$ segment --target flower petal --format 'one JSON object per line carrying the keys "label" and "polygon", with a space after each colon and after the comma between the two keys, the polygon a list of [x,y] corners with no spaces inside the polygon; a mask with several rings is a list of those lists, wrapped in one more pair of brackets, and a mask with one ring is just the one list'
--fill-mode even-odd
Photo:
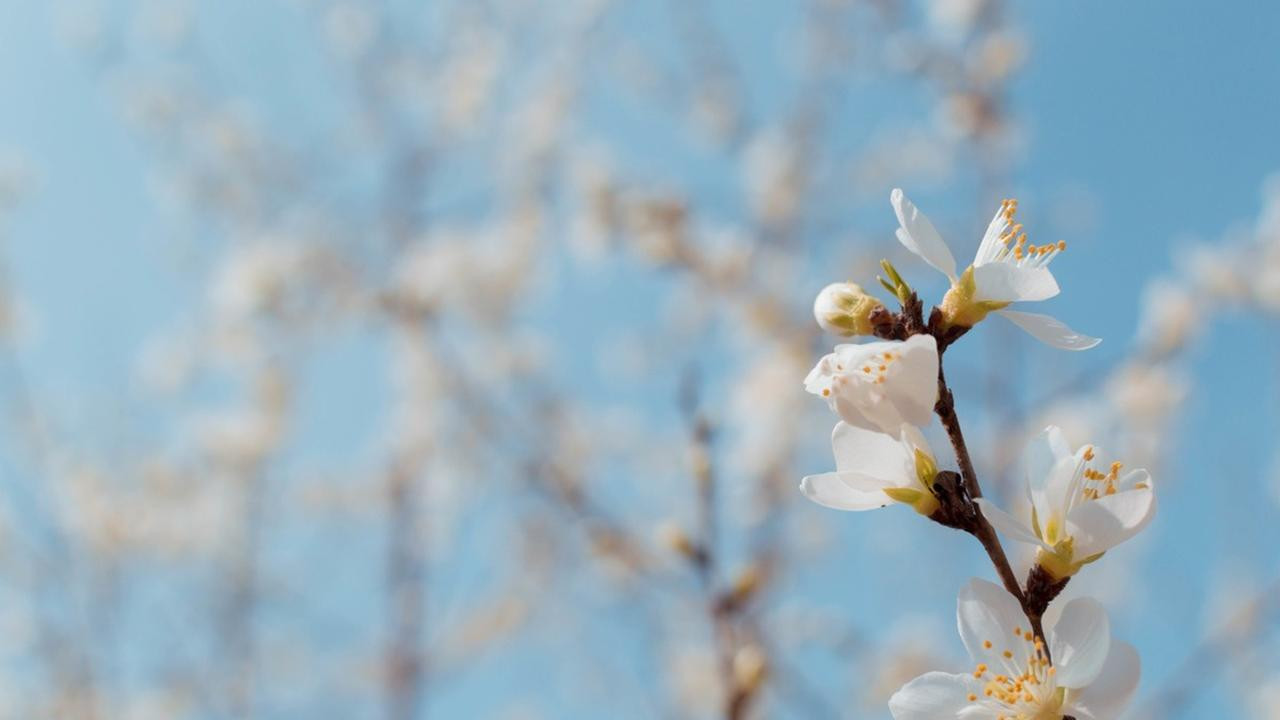
{"label": "flower petal", "polygon": [[852,511],[860,511],[876,509],[887,506],[892,500],[880,490],[864,491],[856,489],[847,481],[844,473],[832,472],[804,477],[800,485],[800,490],[807,498],[820,505],[837,510]]}
{"label": "flower petal", "polygon": [[909,250],[946,275],[954,282],[956,281],[956,263],[949,248],[931,222],[905,195],[901,189],[894,189],[891,193],[891,201],[901,227],[896,233],[898,240]]}
{"label": "flower petal", "polygon": [[[1028,488],[1042,531],[1049,533],[1047,526],[1050,522],[1056,522],[1060,531],[1065,521],[1064,515],[1069,511],[1073,491],[1078,494],[1085,468],[1084,447],[1074,454],[1058,459],[1046,473],[1041,475],[1032,475],[1028,477]],[[1056,537],[1051,540],[1056,543],[1060,537]]]}
{"label": "flower petal", "polygon": [[899,367],[892,383],[895,395],[894,399],[905,422],[922,428],[929,425],[938,396],[938,370],[939,360],[936,341],[930,334],[914,335],[901,344]]}
{"label": "flower petal", "polygon": [[1152,481],[1149,472],[1145,469],[1135,469],[1126,473],[1118,479],[1116,483],[1118,488],[1126,490],[1133,489],[1141,489],[1144,487],[1152,487]]}
{"label": "flower petal", "polygon": [[997,312],[1040,341],[1056,348],[1076,351],[1089,349],[1100,343],[1101,339],[1079,334],[1058,320],[1046,315],[1006,310],[1002,310]]}
{"label": "flower petal", "polygon": [[918,427],[910,424],[903,424],[899,435],[903,448],[904,453],[908,453],[912,461],[911,469],[914,470],[914,451],[918,449],[933,459],[934,455],[925,437]]}
{"label": "flower petal", "polygon": [[[1001,651],[1003,645],[1014,636],[1013,629],[1025,625],[1026,621],[1018,601],[1004,589],[989,582],[974,578],[958,593],[957,608],[957,622],[962,641],[973,659],[985,658]],[[1025,643],[1017,643],[1014,650],[1025,650]],[[1000,664],[1009,666],[1012,672],[1017,673],[1007,661]],[[988,642],[993,643],[994,650],[984,646]],[[1021,658],[1015,658],[1014,665]]]}
{"label": "flower petal", "polygon": [[882,479],[885,486],[903,487],[915,484],[914,459],[897,437],[851,425],[842,421],[836,424],[832,436],[832,444],[837,470],[843,472],[853,472]]}
{"label": "flower petal", "polygon": [[1002,262],[974,266],[975,300],[1001,302],[1039,301],[1051,298],[1059,293],[1059,288],[1051,272],[1046,267],[1022,267]]}
{"label": "flower petal", "polygon": [[1131,700],[1139,682],[1141,671],[1141,662],[1137,651],[1128,643],[1113,641],[1106,659],[1096,679],[1077,693],[1070,693],[1068,699],[1069,706],[1079,720],[1109,720],[1120,716]]}
{"label": "flower petal", "polygon": [[1147,487],[1123,491],[1081,503],[1067,515],[1068,531],[1075,539],[1075,554],[1081,559],[1103,552],[1134,536],[1148,524],[1154,515],[1156,504],[1154,491],[1149,482]]}
{"label": "flower petal", "polygon": [[833,375],[833,367],[836,360],[835,354],[831,353],[825,356],[818,361],[805,378],[804,385],[806,391],[816,395],[822,396],[822,389],[830,387]]}
{"label": "flower petal", "polygon": [[1066,604],[1056,625],[1047,631],[1050,651],[1056,671],[1056,679],[1059,686],[1070,688],[1080,688],[1088,685],[1097,678],[1107,658],[1110,646],[1110,629],[1108,616],[1100,603],[1092,598],[1083,597],[1072,600]]}
{"label": "flower petal", "polygon": [[1010,218],[1006,213],[1006,206],[1003,202],[991,220],[980,244],[973,263],[976,266],[985,264],[994,260],[1006,246],[1002,238],[1010,227]]}
{"label": "flower petal", "polygon": [[1052,470],[1061,459],[1071,456],[1072,452],[1062,430],[1056,426],[1048,426],[1027,444],[1022,456],[1022,461],[1026,476],[1029,495],[1039,508],[1039,500],[1036,492],[1045,486]]}
{"label": "flower petal", "polygon": [[872,392],[864,385],[858,385],[833,394],[829,405],[841,420],[848,424],[874,432],[887,433],[890,428],[899,426],[903,421],[901,414],[892,403],[879,401],[872,396]]}
{"label": "flower petal", "polygon": [[826,398],[832,409],[849,424],[894,435],[898,434],[903,422],[921,426],[929,424],[937,397],[938,356],[936,342],[931,335],[916,335],[904,341],[895,341],[837,345],[833,353],[823,358],[807,380],[806,389]]}
{"label": "flower petal", "polygon": [[893,720],[941,720],[955,717],[970,704],[967,697],[973,690],[972,676],[937,672],[929,672],[914,679],[895,692],[888,702]]}
{"label": "flower petal", "polygon": [[1011,539],[1051,549],[1036,536],[1032,529],[992,503],[983,497],[975,500],[981,509],[983,514],[996,530]]}

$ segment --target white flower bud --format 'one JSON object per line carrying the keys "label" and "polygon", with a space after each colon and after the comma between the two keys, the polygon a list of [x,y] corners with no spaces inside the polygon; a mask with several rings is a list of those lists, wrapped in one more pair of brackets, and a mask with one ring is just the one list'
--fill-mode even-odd
{"label": "white flower bud", "polygon": [[865,293],[859,285],[846,282],[829,284],[818,294],[814,304],[814,316],[818,323],[824,330],[843,337],[872,334],[870,317],[873,312],[884,306],[878,299]]}
{"label": "white flower bud", "polygon": [[677,523],[666,521],[659,525],[656,533],[659,544],[685,557],[691,558],[697,555],[697,550],[691,538]]}
{"label": "white flower bud", "polygon": [[758,645],[751,644],[741,647],[735,654],[732,661],[732,669],[735,682],[738,688],[747,694],[751,694],[757,691],[766,678],[768,671],[768,661],[762,649]]}

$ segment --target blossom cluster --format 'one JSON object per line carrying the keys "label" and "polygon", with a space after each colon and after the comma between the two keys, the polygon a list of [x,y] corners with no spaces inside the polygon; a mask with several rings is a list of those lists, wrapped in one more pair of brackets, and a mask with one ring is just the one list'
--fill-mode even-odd
{"label": "blossom cluster", "polygon": [[[1027,514],[1010,513],[983,497],[942,367],[945,350],[991,313],[1000,314],[1042,342],[1066,350],[1085,350],[1099,343],[1050,316],[1006,309],[1012,304],[1046,300],[1060,292],[1049,263],[1066,249],[1065,241],[1036,245],[1016,218],[1018,201],[1003,199],[983,236],[973,262],[961,272],[939,231],[899,189],[890,196],[899,224],[896,235],[902,245],[949,278],[950,288],[926,321],[919,298],[890,262],[882,263],[887,276],[879,281],[902,305],[896,314],[854,284],[833,284],[822,290],[814,304],[815,319],[826,330],[844,336],[875,335],[879,341],[837,345],[804,379],[805,389],[824,399],[839,419],[831,435],[836,470],[803,478],[800,491],[816,503],[839,510],[861,511],[903,503],[933,521],[973,534],[985,547],[1005,587],[975,579],[959,593],[957,614],[961,636],[976,665],[968,674],[928,673],[905,685],[889,701],[896,720],[936,720],[940,718],[1013,718],[1102,720],[1119,715],[1139,682],[1139,660],[1134,648],[1112,639],[1106,613],[1096,600],[1080,597],[1063,606],[1057,623],[1045,628],[1044,612],[1075,574],[1142,530],[1152,519],[1156,505],[1153,480],[1146,469],[1131,469],[1090,443],[1073,449],[1060,428],[1048,426],[1025,451]],[[924,433],[935,414],[947,431],[960,472],[942,471]],[[1036,548],[1036,562],[1023,585],[1014,577],[997,535]]]}

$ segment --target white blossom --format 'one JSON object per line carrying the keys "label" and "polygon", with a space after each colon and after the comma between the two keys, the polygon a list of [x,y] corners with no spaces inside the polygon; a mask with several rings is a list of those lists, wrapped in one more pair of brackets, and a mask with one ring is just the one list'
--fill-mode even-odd
{"label": "white blossom", "polygon": [[906,340],[837,345],[833,352],[823,357],[805,379],[805,389],[826,399],[831,407],[846,423],[869,430],[897,434],[903,423],[922,427],[929,423],[937,397],[938,354],[935,339],[928,335],[916,335]]}
{"label": "white blossom", "polygon": [[940,306],[944,315],[952,325],[971,326],[991,312],[996,312],[1044,343],[1063,349],[1082,350],[1096,346],[1101,340],[1079,334],[1051,316],[1004,309],[1014,302],[1044,301],[1057,295],[1059,288],[1047,265],[1066,247],[1063,241],[1039,246],[1027,243],[1027,235],[1016,221],[1017,200],[1004,200],[987,228],[971,266],[958,276],[955,260],[948,246],[928,218],[916,208],[900,189],[894,189],[890,199],[899,220],[898,239],[909,250],[946,275],[953,285]]}
{"label": "white blossom", "polygon": [[992,525],[1012,539],[1038,546],[1038,563],[1057,578],[1068,577],[1112,548],[1139,533],[1154,516],[1156,501],[1151,478],[1147,470],[1137,469],[1120,474],[1124,466],[1119,462],[1105,463],[1095,447],[1087,444],[1072,452],[1061,429],[1051,426],[1031,446],[1027,455],[1028,493],[1031,505],[1030,517],[1017,519],[985,499],[976,500]]}
{"label": "white blossom", "polygon": [[1068,715],[1080,720],[1115,720],[1128,704],[1140,678],[1140,659],[1130,645],[1112,640],[1107,613],[1096,600],[1080,597],[1066,604],[1057,623],[1046,628],[1046,638],[1039,638],[1031,631],[1018,601],[1002,588],[975,578],[958,594],[957,617],[961,638],[975,665],[970,673],[929,672],[904,685],[888,702],[894,720],[942,720],[949,717],[970,720],[1059,720]]}
{"label": "white blossom", "polygon": [[902,424],[896,437],[839,422],[833,432],[832,442],[837,471],[802,478],[801,492],[814,502],[838,510],[860,511],[884,507],[891,500],[910,505],[923,515],[931,515],[939,506],[930,488],[937,473],[936,461],[925,439],[918,429],[908,424]]}

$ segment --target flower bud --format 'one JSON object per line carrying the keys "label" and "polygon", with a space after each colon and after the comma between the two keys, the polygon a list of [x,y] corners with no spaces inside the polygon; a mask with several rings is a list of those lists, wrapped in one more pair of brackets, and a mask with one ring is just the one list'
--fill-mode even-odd
{"label": "flower bud", "polygon": [[682,528],[673,522],[667,521],[658,526],[657,533],[658,542],[662,545],[674,552],[685,557],[692,558],[699,553],[692,540]]}
{"label": "flower bud", "polygon": [[846,282],[829,284],[818,295],[814,304],[814,316],[818,323],[824,330],[840,336],[869,335],[873,333],[870,319],[871,313],[884,306],[878,299],[865,293],[859,285]]}
{"label": "flower bud", "polygon": [[734,603],[740,604],[748,600],[760,586],[763,579],[760,569],[754,565],[750,565],[741,571],[733,581],[730,596]]}
{"label": "flower bud", "polygon": [[758,645],[750,644],[742,647],[735,653],[732,662],[733,676],[737,686],[741,691],[749,695],[757,691],[767,677],[768,671],[768,661],[762,649]]}

